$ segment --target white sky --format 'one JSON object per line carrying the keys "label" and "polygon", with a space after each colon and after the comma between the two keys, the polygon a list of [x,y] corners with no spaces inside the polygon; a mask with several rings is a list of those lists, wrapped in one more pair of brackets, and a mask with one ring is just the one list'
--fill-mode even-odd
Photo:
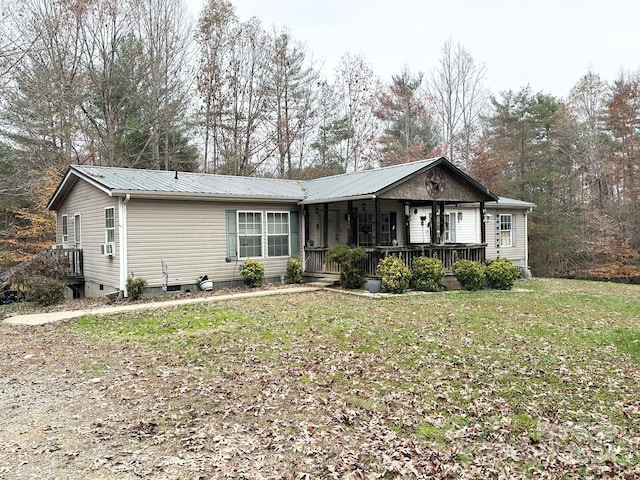
{"label": "white sky", "polygon": [[[413,71],[431,72],[437,64],[443,43],[449,39],[462,45],[478,63],[484,63],[486,69],[485,84],[494,95],[503,90],[517,90],[529,84],[533,90],[564,97],[586,72],[591,69],[609,83],[617,78],[621,70],[640,70],[640,0],[630,0],[463,0],[231,0],[239,17],[243,21],[253,16],[259,17],[265,28],[288,26],[294,39],[304,42],[310,54],[322,65],[323,74],[331,79],[336,62],[346,52],[363,53],[383,82],[387,82],[406,65]],[[205,0],[186,0],[196,16]]]}

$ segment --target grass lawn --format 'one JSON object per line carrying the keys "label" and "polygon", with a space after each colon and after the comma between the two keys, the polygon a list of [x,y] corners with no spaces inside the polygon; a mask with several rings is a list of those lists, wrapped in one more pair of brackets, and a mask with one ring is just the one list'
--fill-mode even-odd
{"label": "grass lawn", "polygon": [[[326,292],[237,300],[206,306],[192,306],[121,317],[87,317],[56,326],[86,343],[106,346],[114,354],[84,366],[88,376],[118,375],[132,361],[126,352],[138,352],[139,399],[155,406],[161,398],[162,408],[148,407],[160,432],[167,451],[180,456],[224,451],[205,471],[217,479],[227,468],[240,478],[380,478],[640,478],[640,286],[561,280],[536,280],[518,283],[514,292],[489,291],[391,296],[376,299]],[[172,445],[168,432],[188,431],[192,438]]]}

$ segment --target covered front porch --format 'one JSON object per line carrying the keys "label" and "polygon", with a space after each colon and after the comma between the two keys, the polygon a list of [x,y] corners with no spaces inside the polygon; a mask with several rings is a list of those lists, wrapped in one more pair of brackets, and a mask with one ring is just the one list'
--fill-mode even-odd
{"label": "covered front porch", "polygon": [[376,276],[378,262],[388,254],[398,255],[409,267],[417,256],[438,257],[449,270],[457,259],[484,261],[486,256],[485,202],[496,200],[496,196],[445,159],[441,158],[410,164],[400,165],[309,182],[309,196],[302,202],[303,234],[304,241],[303,262],[305,273],[339,273],[338,266],[327,261],[327,253],[332,246],[340,244],[364,248],[368,258],[362,263],[364,276]]}
{"label": "covered front porch", "polygon": [[[442,261],[446,269],[450,269],[455,261],[461,259],[485,262],[485,245],[472,245],[451,244],[435,246],[428,245],[422,246],[416,245],[401,247],[364,247],[367,257],[363,263],[363,274],[367,277],[377,277],[377,264],[387,255],[395,255],[402,259],[406,265],[411,266],[414,258],[422,256],[437,257]],[[305,247],[305,271],[311,273],[341,273],[337,263],[327,261],[328,247]]]}

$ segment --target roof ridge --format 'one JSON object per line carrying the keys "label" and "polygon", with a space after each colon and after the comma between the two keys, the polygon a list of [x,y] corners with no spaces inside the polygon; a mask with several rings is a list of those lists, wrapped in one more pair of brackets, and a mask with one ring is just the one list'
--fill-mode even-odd
{"label": "roof ridge", "polygon": [[431,162],[438,160],[444,157],[434,157],[425,159],[402,163],[392,165],[388,165],[383,167],[377,167],[366,170],[362,170],[351,172],[347,172],[328,176],[320,177],[314,179],[306,180],[300,180],[306,182],[311,182],[321,180],[346,176],[351,176],[360,174],[364,174],[368,172],[375,171],[393,169],[402,167],[406,167],[406,165],[411,164]]}

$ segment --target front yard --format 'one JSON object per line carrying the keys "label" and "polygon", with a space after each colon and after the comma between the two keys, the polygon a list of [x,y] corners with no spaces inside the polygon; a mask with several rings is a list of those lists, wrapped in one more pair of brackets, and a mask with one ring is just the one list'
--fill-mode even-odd
{"label": "front yard", "polygon": [[3,343],[0,383],[0,478],[288,478],[292,479],[343,478],[640,478],[640,286],[561,280],[537,280],[516,284],[517,291],[458,292],[366,298],[326,291],[313,293],[235,300],[218,304],[167,309],[124,317],[90,317],[44,327],[0,327]]}

